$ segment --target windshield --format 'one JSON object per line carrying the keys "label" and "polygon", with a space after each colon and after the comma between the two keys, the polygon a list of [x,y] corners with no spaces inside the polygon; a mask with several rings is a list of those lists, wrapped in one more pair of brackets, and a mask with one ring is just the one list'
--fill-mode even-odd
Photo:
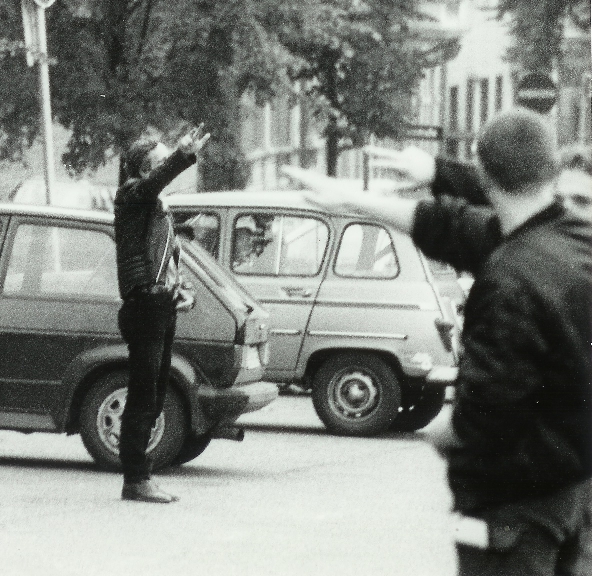
{"label": "windshield", "polygon": [[258,306],[257,302],[231,275],[221,268],[217,262],[201,247],[181,237],[179,237],[183,250],[182,254],[191,269],[195,274],[208,276],[234,305],[249,313]]}

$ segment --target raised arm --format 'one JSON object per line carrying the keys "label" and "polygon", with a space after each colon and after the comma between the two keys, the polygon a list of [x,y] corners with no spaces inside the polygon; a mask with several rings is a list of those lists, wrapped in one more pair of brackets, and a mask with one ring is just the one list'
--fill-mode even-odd
{"label": "raised arm", "polygon": [[148,200],[155,201],[160,192],[180,174],[186,169],[195,163],[198,152],[210,138],[210,133],[203,135],[203,123],[198,128],[192,129],[190,132],[179,139],[176,150],[166,158],[162,164],[154,169],[144,178],[138,184],[138,191],[142,196]]}

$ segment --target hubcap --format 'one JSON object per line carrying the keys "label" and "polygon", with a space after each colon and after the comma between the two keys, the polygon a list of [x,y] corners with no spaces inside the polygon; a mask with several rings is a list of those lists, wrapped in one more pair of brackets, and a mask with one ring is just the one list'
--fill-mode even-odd
{"label": "hubcap", "polygon": [[334,408],[345,417],[357,419],[365,416],[372,412],[377,406],[379,398],[379,391],[372,377],[369,375],[359,371],[351,372],[347,371],[340,374],[334,378],[331,393],[331,397]]}
{"label": "hubcap", "polygon": [[[98,434],[102,442],[112,453],[119,454],[119,443],[121,427],[121,417],[126,403],[127,392],[125,388],[120,388],[107,396],[100,406],[97,415],[97,428]],[[164,432],[164,413],[161,413],[152,429],[146,452],[150,452],[160,441]]]}

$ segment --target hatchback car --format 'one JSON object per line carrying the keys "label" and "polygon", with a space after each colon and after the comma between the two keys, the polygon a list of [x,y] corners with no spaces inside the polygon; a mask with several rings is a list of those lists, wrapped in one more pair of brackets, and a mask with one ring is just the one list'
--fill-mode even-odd
{"label": "hatchback car", "polygon": [[[119,469],[118,446],[121,414],[125,404],[127,375],[127,348],[118,334],[117,315],[120,303],[117,283],[113,215],[71,209],[0,204],[0,429],[28,432],[80,433],[84,444],[99,465],[108,469]],[[149,447],[156,468],[188,461],[202,453],[212,438],[241,438],[242,432],[234,423],[241,414],[261,408],[277,398],[277,385],[261,381],[267,356],[268,315],[200,246],[187,246],[182,255],[181,272],[196,290],[196,308],[179,316],[172,363],[171,379],[164,410],[152,430]]]}
{"label": "hatchback car", "polygon": [[[225,268],[230,271],[270,313],[270,359],[265,378],[280,383],[296,383],[311,391],[314,408],[328,429],[338,434],[371,435],[390,429],[409,431],[425,427],[440,411],[451,375],[456,362],[456,346],[459,324],[454,305],[465,297],[453,271],[438,267],[436,280],[429,264],[408,237],[377,222],[352,215],[337,217],[307,203],[299,191],[256,192],[237,191],[172,195],[167,198],[177,229],[192,239],[193,244],[203,246]],[[439,281],[447,296],[438,290]]]}

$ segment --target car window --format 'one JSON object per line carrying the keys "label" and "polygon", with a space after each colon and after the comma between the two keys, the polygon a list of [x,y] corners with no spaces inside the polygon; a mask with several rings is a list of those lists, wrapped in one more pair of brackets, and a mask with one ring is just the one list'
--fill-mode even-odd
{"label": "car window", "polygon": [[348,225],[344,231],[341,240],[335,264],[335,273],[341,276],[364,278],[393,278],[399,273],[399,267],[395,250],[389,233],[380,226],[356,223]]}
{"label": "car window", "polygon": [[220,233],[220,220],[217,214],[202,212],[194,212],[188,213],[175,211],[173,215],[175,230],[177,234],[183,236],[192,241],[196,242],[216,259],[219,257]]}
{"label": "car window", "polygon": [[277,276],[314,276],[320,271],[328,240],[329,233],[327,225],[318,219],[283,215],[255,214],[242,214],[234,222],[232,241],[232,270],[239,274]]}
{"label": "car window", "polygon": [[3,288],[5,294],[99,296],[118,298],[118,293],[114,240],[107,234],[99,231],[57,226],[48,226],[28,224],[21,224],[16,231]]}

